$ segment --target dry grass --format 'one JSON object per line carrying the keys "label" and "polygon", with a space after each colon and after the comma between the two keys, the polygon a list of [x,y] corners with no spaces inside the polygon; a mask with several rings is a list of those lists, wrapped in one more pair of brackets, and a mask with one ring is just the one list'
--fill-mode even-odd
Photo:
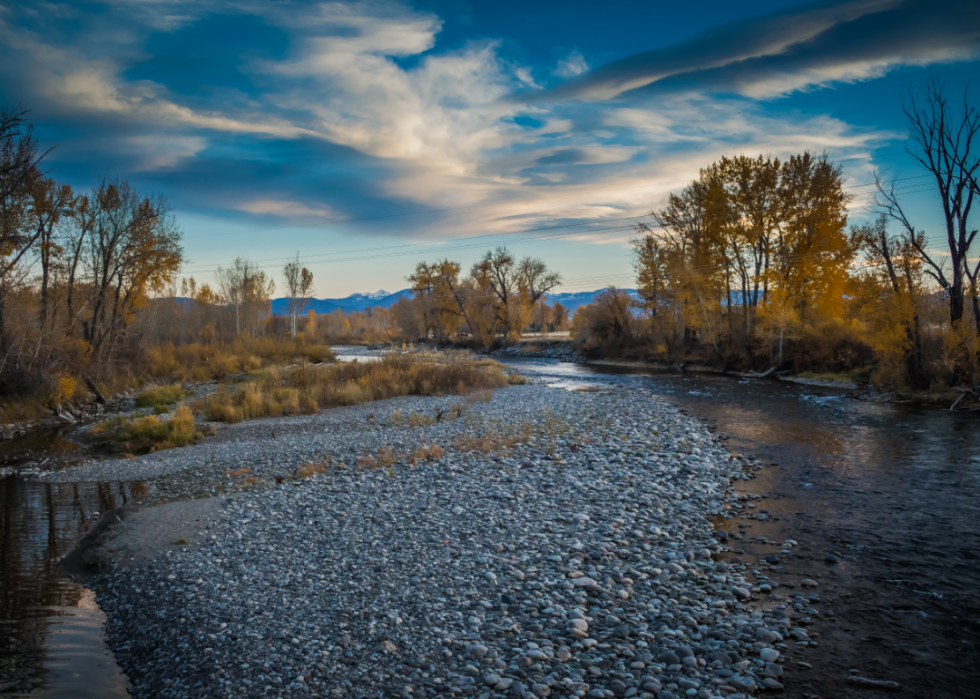
{"label": "dry grass", "polygon": [[414,449],[406,459],[407,463],[414,465],[422,461],[430,462],[435,461],[443,457],[445,450],[440,446],[436,444],[431,444]]}
{"label": "dry grass", "polygon": [[154,386],[147,389],[139,394],[136,399],[136,405],[141,408],[150,407],[157,409],[166,409],[175,404],[187,396],[189,392],[182,388],[181,384],[175,384],[171,386]]}
{"label": "dry grass", "polygon": [[[255,379],[233,388],[225,388],[195,403],[195,408],[211,421],[236,422],[247,419],[285,415],[310,414],[321,408],[339,407],[404,396],[435,396],[483,391],[484,401],[492,397],[492,389],[509,385],[508,377],[497,363],[485,360],[478,361],[453,355],[438,361],[409,356],[388,356],[376,362],[351,362],[319,367],[305,365],[288,369],[267,369],[256,375]],[[442,417],[414,414],[398,420],[416,426],[430,423]]]}
{"label": "dry grass", "polygon": [[[91,440],[112,450],[126,454],[148,453],[163,449],[185,446],[202,438],[206,432],[197,430],[191,410],[185,405],[180,405],[170,420],[162,421],[154,416],[131,419],[121,417],[98,423],[89,430],[88,435]],[[214,431],[211,427],[210,434]]]}
{"label": "dry grass", "polygon": [[169,343],[150,348],[146,354],[147,371],[153,376],[173,376],[183,380],[206,381],[212,379],[222,379],[234,374],[255,372],[267,366],[306,362],[319,363],[333,361],[335,358],[328,345],[308,342],[303,339],[243,338],[229,344],[219,345],[209,345],[194,343],[177,347]]}
{"label": "dry grass", "polygon": [[331,467],[331,462],[329,458],[325,458],[319,462],[308,462],[298,467],[294,473],[295,478],[305,479],[325,473]]}

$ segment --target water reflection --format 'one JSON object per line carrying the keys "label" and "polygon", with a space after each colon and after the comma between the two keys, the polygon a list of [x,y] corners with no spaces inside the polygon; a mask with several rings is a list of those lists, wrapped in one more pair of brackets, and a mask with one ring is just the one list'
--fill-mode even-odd
{"label": "water reflection", "polygon": [[126,681],[102,643],[102,617],[89,590],[59,575],[57,564],[100,514],[123,504],[134,494],[130,485],[115,483],[46,483],[14,476],[0,479],[0,648],[0,693],[22,693],[35,688],[32,697],[80,697],[80,679],[91,696],[126,697]]}

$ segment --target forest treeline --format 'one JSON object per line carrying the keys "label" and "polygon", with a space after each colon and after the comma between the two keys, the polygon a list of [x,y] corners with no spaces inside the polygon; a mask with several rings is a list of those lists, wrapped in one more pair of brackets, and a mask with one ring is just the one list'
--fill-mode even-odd
{"label": "forest treeline", "polygon": [[431,339],[438,343],[460,342],[488,348],[502,341],[515,341],[523,332],[548,332],[567,329],[570,313],[559,303],[547,304],[547,294],[561,283],[560,273],[550,270],[543,260],[527,257],[518,260],[503,246],[487,252],[463,277],[461,264],[446,259],[432,263],[418,263],[414,273],[408,277],[414,297],[402,299],[391,308],[394,319],[403,336],[412,341]]}
{"label": "forest treeline", "polygon": [[503,246],[489,251],[468,270],[448,259],[419,263],[408,279],[415,294],[387,309],[318,315],[304,308],[315,292],[313,274],[294,257],[277,278],[289,305],[285,317],[269,313],[277,281],[244,256],[219,269],[209,282],[181,276],[181,235],[172,209],[162,197],[140,192],[124,179],[104,178],[83,194],[51,178],[43,168],[44,155],[24,110],[0,105],[0,404],[0,420],[16,417],[9,406],[48,406],[127,388],[155,375],[200,380],[252,370],[265,364],[329,358],[329,344],[417,341],[487,347],[516,340],[523,333],[571,329],[574,342],[584,356],[644,359],[679,365],[692,362],[720,368],[842,374],[893,389],[978,391],[980,376],[980,267],[970,215],[978,193],[980,117],[967,100],[951,102],[935,79],[904,102],[909,126],[908,155],[934,185],[944,229],[929,237],[900,200],[901,188],[877,176],[871,222],[848,226],[847,211],[852,202],[841,167],[824,155],[805,153],[782,160],[764,155],[726,157],[702,169],[699,176],[638,226],[633,250],[639,300],[612,288],[573,314],[547,297],[562,279],[543,259],[516,257]]}
{"label": "forest treeline", "polygon": [[640,224],[633,248],[640,301],[612,289],[576,313],[572,327],[580,351],[593,356],[623,356],[680,364],[695,362],[725,368],[844,374],[891,388],[920,390],[959,387],[977,391],[980,372],[978,276],[980,263],[972,247],[978,231],[969,224],[980,173],[980,116],[965,97],[960,105],[947,98],[941,82],[933,79],[922,93],[911,93],[904,104],[909,126],[908,154],[934,184],[945,228],[931,243],[900,200],[898,186],[877,175],[872,205],[878,216],[870,223],[847,227],[847,208],[853,197],[845,189],[842,169],[826,157],[805,153],[783,161],[770,157],[727,156],[701,170],[700,176],[651,214],[651,222]]}
{"label": "forest treeline", "polygon": [[104,178],[83,194],[47,175],[35,130],[24,108],[0,104],[0,421],[37,417],[42,408],[56,409],[59,405],[125,389],[155,375],[204,380],[256,368],[267,362],[289,362],[300,356],[320,362],[330,354],[328,342],[380,342],[394,340],[388,310],[374,309],[354,314],[302,315],[304,302],[313,295],[313,275],[295,259],[285,265],[280,279],[289,300],[287,317],[271,316],[269,303],[276,288],[274,280],[243,256],[226,268],[218,268],[212,285],[180,276],[184,256],[174,211],[163,197],[140,192],[125,179]]}

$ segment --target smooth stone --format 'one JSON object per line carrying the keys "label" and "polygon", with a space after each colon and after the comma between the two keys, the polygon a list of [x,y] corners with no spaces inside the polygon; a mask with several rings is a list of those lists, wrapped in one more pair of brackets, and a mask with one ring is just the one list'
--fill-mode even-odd
{"label": "smooth stone", "polygon": [[481,659],[486,656],[490,649],[486,646],[481,644],[474,644],[466,647],[466,653],[471,657],[477,659]]}
{"label": "smooth stone", "polygon": [[776,661],[779,657],[779,653],[777,650],[770,648],[763,648],[760,652],[760,659],[767,663],[771,663]]}
{"label": "smooth stone", "polygon": [[782,676],[783,672],[783,668],[780,666],[769,661],[764,668],[764,674],[768,676],[775,677],[777,678]]}

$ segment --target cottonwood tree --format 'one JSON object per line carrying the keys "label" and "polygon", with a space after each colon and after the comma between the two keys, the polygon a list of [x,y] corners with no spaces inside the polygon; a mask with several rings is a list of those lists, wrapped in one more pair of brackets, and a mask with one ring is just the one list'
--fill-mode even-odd
{"label": "cottonwood tree", "polygon": [[182,259],[180,235],[170,207],[162,197],[152,198],[141,194],[127,182],[105,179],[97,188],[91,198],[82,262],[88,288],[87,311],[82,320],[82,335],[91,348],[94,362],[111,357],[116,342],[136,309],[145,305],[150,292],[160,290],[173,279],[179,270]]}
{"label": "cottonwood tree", "polygon": [[52,179],[38,176],[34,181],[30,191],[32,233],[36,236],[35,252],[41,267],[39,322],[42,335],[47,328],[50,305],[49,295],[55,264],[63,254],[62,239],[67,236],[58,227],[72,216],[77,201],[70,185],[61,185]]}
{"label": "cottonwood tree", "polygon": [[920,322],[916,299],[921,290],[921,262],[916,248],[925,246],[924,236],[919,232],[913,240],[888,232],[888,215],[882,214],[873,222],[854,227],[851,232],[855,246],[863,255],[868,264],[864,276],[875,283],[875,300],[880,307],[885,300],[885,311],[875,315],[883,325],[897,325],[900,336],[896,338],[886,329],[879,328],[875,335],[881,356],[898,352],[904,360],[904,369],[912,385],[919,388],[927,387]]}
{"label": "cottonwood tree", "polygon": [[470,275],[473,285],[480,290],[480,294],[493,310],[494,326],[509,339],[516,339],[529,322],[534,304],[546,293],[560,284],[561,278],[559,274],[548,269],[543,260],[527,257],[518,262],[505,247],[499,247],[492,251],[488,251],[482,259],[473,265]]}
{"label": "cottonwood tree", "polygon": [[228,269],[219,267],[216,272],[216,280],[223,296],[234,307],[236,335],[246,331],[253,336],[258,328],[258,322],[262,314],[269,312],[270,299],[275,289],[274,281],[267,278],[264,272],[259,269],[257,264],[244,257],[239,256]]}
{"label": "cottonwood tree", "polygon": [[294,339],[296,335],[296,321],[304,306],[313,293],[313,274],[306,268],[300,266],[298,252],[295,259],[286,264],[283,271],[288,297],[288,311],[290,319],[290,327],[291,335]]}

